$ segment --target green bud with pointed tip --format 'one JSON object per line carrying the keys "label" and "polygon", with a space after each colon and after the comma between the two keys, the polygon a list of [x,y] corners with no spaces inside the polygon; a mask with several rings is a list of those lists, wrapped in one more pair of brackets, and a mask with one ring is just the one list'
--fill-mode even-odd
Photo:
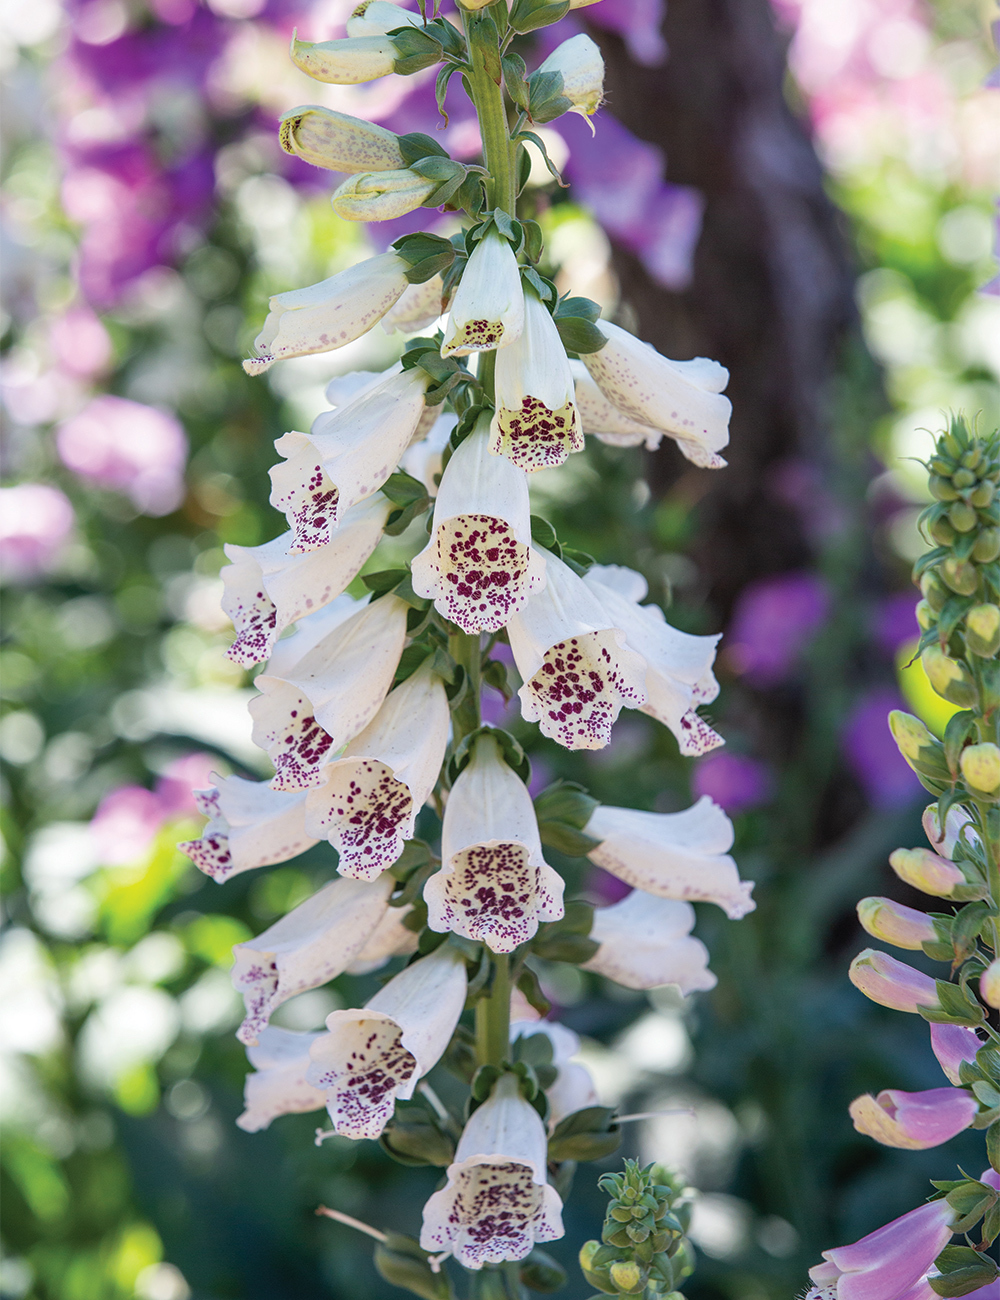
{"label": "green bud with pointed tip", "polygon": [[960,755],[960,768],[965,781],[974,792],[993,797],[1000,795],[1000,747],[990,742],[967,746]]}
{"label": "green bud with pointed tip", "polygon": [[977,511],[970,505],[963,501],[956,501],[950,507],[948,513],[949,523],[960,533],[968,533],[977,525]]}
{"label": "green bud with pointed tip", "polygon": [[935,519],[929,526],[929,531],[934,541],[943,546],[951,545],[956,537],[956,532],[944,514]]}
{"label": "green bud with pointed tip", "polygon": [[951,502],[958,499],[958,492],[949,479],[936,474],[931,476],[929,483],[931,493],[938,501]]}
{"label": "green bud with pointed tip", "polygon": [[1000,609],[997,605],[984,603],[972,607],[967,613],[965,619],[967,649],[981,658],[992,658],[1000,652]]}
{"label": "green bud with pointed tip", "polygon": [[938,645],[930,645],[921,653],[921,662],[934,690],[945,699],[964,708],[972,707],[976,702],[978,697],[974,679],[963,663],[944,654]]}
{"label": "green bud with pointed tip", "polygon": [[1000,528],[990,527],[981,531],[975,542],[972,552],[972,557],[976,562],[984,564],[992,563],[1000,557]]}
{"label": "green bud with pointed tip", "polygon": [[969,495],[968,499],[970,504],[979,509],[985,509],[990,506],[996,493],[995,485],[988,480],[982,480]]}
{"label": "green bud with pointed tip", "polygon": [[938,612],[943,609],[951,594],[933,570],[927,570],[920,579],[920,588],[924,597],[933,610]]}
{"label": "green bud with pointed tip", "polygon": [[945,584],[958,594],[970,596],[976,592],[979,579],[975,566],[968,561],[960,560],[953,556],[949,556],[944,559],[939,567],[939,572]]}
{"label": "green bud with pointed tip", "polygon": [[951,479],[953,485],[956,489],[963,490],[973,485],[976,481],[976,475],[968,468],[962,467],[954,472]]}

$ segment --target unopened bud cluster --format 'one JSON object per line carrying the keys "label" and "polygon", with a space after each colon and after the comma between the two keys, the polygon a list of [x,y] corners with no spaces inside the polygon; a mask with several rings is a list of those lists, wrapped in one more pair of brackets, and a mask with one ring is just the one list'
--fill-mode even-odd
{"label": "unopened bud cluster", "polygon": [[[685,1189],[679,1179],[652,1165],[642,1168],[634,1161],[626,1160],[624,1173],[603,1176],[598,1185],[611,1197],[602,1233],[602,1242],[588,1241],[580,1251],[580,1264],[586,1280],[605,1294],[624,1296],[660,1296],[672,1294],[693,1269],[693,1254],[685,1236],[690,1217],[690,1202],[684,1200]],[[654,1174],[670,1181],[655,1181]]]}

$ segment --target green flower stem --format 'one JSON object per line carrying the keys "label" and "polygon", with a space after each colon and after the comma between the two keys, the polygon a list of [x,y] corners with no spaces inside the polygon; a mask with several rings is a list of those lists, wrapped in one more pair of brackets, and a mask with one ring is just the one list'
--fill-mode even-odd
{"label": "green flower stem", "polygon": [[511,992],[509,957],[505,954],[493,954],[493,977],[489,997],[480,999],[476,1004],[475,1030],[476,1034],[476,1054],[478,1064],[498,1066],[509,1057],[510,996]]}
{"label": "green flower stem", "polygon": [[466,694],[452,714],[455,745],[481,725],[480,697],[481,691],[481,635],[467,634],[456,629],[450,634],[448,648],[453,659],[464,668],[468,683]]}
{"label": "green flower stem", "polygon": [[[476,28],[494,20],[483,11],[478,14],[462,10],[462,20],[472,65],[471,74],[468,79],[472,97],[478,116],[483,146],[484,163],[490,174],[487,186],[492,207],[502,209],[513,217],[515,211],[516,197],[514,188],[513,147],[510,138],[503,91],[487,70],[483,48],[474,38],[473,33]],[[495,65],[499,67],[500,51],[498,42]]]}

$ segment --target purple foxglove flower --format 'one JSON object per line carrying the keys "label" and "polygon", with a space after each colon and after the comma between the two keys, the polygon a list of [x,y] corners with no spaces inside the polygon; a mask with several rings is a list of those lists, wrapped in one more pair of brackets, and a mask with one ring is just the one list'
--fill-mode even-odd
{"label": "purple foxglove flower", "polygon": [[646,660],[626,646],[624,633],[607,614],[586,583],[555,555],[546,555],[546,587],[530,595],[522,609],[508,623],[508,635],[515,662],[524,682],[519,692],[524,719],[538,722],[542,733],[569,749],[599,749],[610,743],[612,726],[624,705],[637,708],[645,703]]}
{"label": "purple foxglove flower", "polygon": [[945,826],[942,833],[937,803],[926,806],[922,819],[922,824],[926,835],[936,853],[947,859],[953,859],[956,846],[963,837],[969,844],[978,844],[979,838],[967,809],[957,804],[950,808],[945,821]]}
{"label": "purple foxglove flower", "polygon": [[666,899],[712,902],[724,909],[731,919],[738,919],[755,909],[750,895],[754,883],[741,881],[735,861],[727,854],[733,843],[733,826],[724,812],[707,797],[702,797],[695,805],[681,812],[665,814],[599,805],[586,825],[585,833],[601,842],[587,854],[591,861],[637,889]]}
{"label": "purple foxglove flower", "polygon": [[497,741],[487,733],[477,739],[471,759],[456,780],[446,803],[442,833],[442,869],[423,886],[430,928],[440,932],[452,931],[484,943],[494,952],[509,952],[535,935],[540,921],[559,920],[563,915],[563,878],[545,862],[532,800],[526,786],[504,761]]}
{"label": "purple foxglove flower", "polygon": [[545,558],[531,546],[530,504],[525,473],[506,458],[489,455],[489,417],[485,415],[453,454],[444,473],[436,499],[430,541],[412,562],[413,591],[434,601],[437,610],[468,633],[499,630],[522,608],[530,593],[545,586]]}
{"label": "purple foxglove flower", "polygon": [[75,523],[73,508],[66,496],[56,488],[42,484],[23,483],[9,488],[0,488],[0,570],[7,581],[26,584],[37,579],[53,567],[71,534]]}
{"label": "purple foxglove flower", "polygon": [[82,379],[90,379],[103,373],[111,362],[113,351],[110,336],[99,318],[86,306],[76,305],[54,319],[49,327],[48,342],[59,368]]}
{"label": "purple foxglove flower", "polygon": [[467,996],[467,980],[464,958],[446,942],[431,954],[407,966],[359,1009],[333,1011],[326,1019],[327,1032],[319,1036],[310,1048],[311,1064],[305,1076],[308,1083],[325,1092],[328,1112],[338,1134],[356,1139],[378,1137],[392,1115],[396,1098],[411,1099],[420,1079],[435,1065],[450,1042]]}
{"label": "purple foxglove flower", "polygon": [[810,1269],[809,1275],[816,1287],[809,1295],[831,1300],[901,1300],[929,1271],[935,1259],[952,1237],[951,1223],[956,1215],[946,1201],[938,1200],[923,1205],[889,1223],[850,1245],[823,1251],[824,1263]]}
{"label": "purple foxglove flower", "polygon": [[387,872],[371,883],[337,878],[312,895],[255,938],[234,946],[233,986],[244,997],[246,1016],[236,1035],[244,1044],[254,1044],[267,1025],[272,1012],[289,998],[335,979],[361,954],[368,939],[386,913],[395,882]]}
{"label": "purple foxglove flower", "polygon": [[247,1056],[256,1073],[247,1075],[244,1087],[244,1111],[235,1122],[240,1128],[251,1133],[266,1129],[274,1119],[282,1115],[303,1113],[320,1109],[325,1105],[325,1093],[306,1082],[305,1075],[310,1063],[309,1048],[320,1035],[316,1033],[305,1033],[269,1026],[261,1031],[258,1041],[247,1049]]}
{"label": "purple foxglove flower", "polygon": [[977,1053],[985,1042],[973,1028],[956,1025],[930,1023],[930,1039],[933,1052],[944,1073],[952,1084],[959,1086],[962,1082],[959,1071],[962,1062],[974,1062]]}
{"label": "purple foxglove flower", "polygon": [[860,900],[857,906],[858,917],[865,931],[876,938],[902,948],[917,951],[921,950],[923,943],[935,941],[936,933],[932,920],[927,914],[882,897],[873,897]]}
{"label": "purple foxglove flower", "polygon": [[217,786],[193,792],[199,809],[209,820],[199,839],[181,843],[177,846],[207,875],[219,883],[245,871],[291,859],[316,843],[305,831],[305,792],[275,791],[266,782],[252,782],[236,776],[218,778]]}
{"label": "purple foxglove flower", "polygon": [[891,1089],[881,1091],[877,1096],[863,1095],[851,1102],[849,1110],[855,1129],[884,1145],[902,1149],[915,1150],[926,1149],[940,1145],[968,1127],[980,1109],[976,1098],[962,1088],[939,1088],[915,1093]]}
{"label": "purple foxglove flower", "polygon": [[916,1014],[919,1007],[937,1008],[939,1005],[935,980],[888,955],[875,950],[866,949],[852,961],[849,976],[853,984],[874,1002],[893,1009]]}
{"label": "purple foxglove flower", "polygon": [[478,1272],[484,1265],[524,1259],[536,1242],[552,1241],[562,1236],[561,1199],[547,1180],[546,1133],[537,1111],[520,1095],[518,1077],[506,1073],[495,1084],[490,1098],[470,1116],[458,1145],[454,1162],[447,1168],[447,1186],[432,1195],[424,1207],[420,1244],[426,1251],[450,1253],[464,1267]]}
{"label": "purple foxglove flower", "polygon": [[694,909],[689,903],[666,900],[635,889],[621,901],[610,906],[595,909],[590,937],[600,944],[597,952],[582,968],[602,975],[628,988],[649,989],[669,984],[678,986],[682,995],[713,988],[718,980],[707,967],[708,953],[703,943],[689,935],[695,923]]}
{"label": "purple foxglove flower", "polygon": [[811,573],[794,573],[760,580],[745,588],[738,601],[726,640],[728,656],[736,669],[754,686],[769,687],[783,681],[793,670],[802,652],[824,622],[829,608],[829,593],[823,580]]}
{"label": "purple foxglove flower", "polygon": [[328,840],[338,850],[340,874],[362,880],[372,880],[401,855],[406,841],[413,836],[416,817],[435,787],[448,742],[451,717],[444,685],[426,664],[389,693],[372,722],[349,743],[342,757],[323,768],[323,783],[309,792],[306,803],[306,828],[312,834]]}
{"label": "purple foxglove flower", "polygon": [[725,752],[716,752],[701,758],[694,766],[691,784],[694,795],[709,797],[729,814],[736,815],[767,802],[772,790],[771,774],[764,764],[747,756]]}

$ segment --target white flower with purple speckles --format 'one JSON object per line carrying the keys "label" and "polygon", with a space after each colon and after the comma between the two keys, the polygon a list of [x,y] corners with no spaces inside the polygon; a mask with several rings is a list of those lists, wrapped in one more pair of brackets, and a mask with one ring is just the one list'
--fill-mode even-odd
{"label": "white flower with purple speckles", "polygon": [[557,1192],[546,1180],[547,1137],[544,1126],[534,1107],[521,1096],[517,1076],[508,1073],[499,1077],[488,1100],[475,1110],[466,1125],[456,1151],[455,1161],[447,1168],[447,1186],[433,1194],[424,1207],[420,1244],[425,1251],[450,1253],[463,1267],[477,1271],[485,1265],[524,1259],[536,1243],[554,1240],[563,1236],[562,1203]]}
{"label": "white flower with purple speckles", "polygon": [[327,1031],[312,1044],[306,1081],[325,1092],[328,1112],[338,1134],[355,1139],[378,1137],[392,1115],[396,1099],[411,1099],[420,1078],[434,1066],[448,1045],[468,995],[465,959],[446,942],[432,953],[406,967],[360,1009],[334,1011],[326,1018]]}
{"label": "white flower with purple speckles", "polygon": [[544,586],[545,560],[531,545],[530,505],[525,472],[505,458],[489,454],[489,417],[485,415],[455,451],[446,468],[436,500],[430,541],[412,562],[412,581],[416,594],[433,600],[439,613],[470,634],[498,631],[522,607],[530,592]]}
{"label": "white flower with purple speckles", "polygon": [[247,1048],[247,1056],[256,1073],[247,1074],[244,1086],[244,1111],[236,1120],[237,1125],[246,1132],[258,1132],[267,1128],[274,1119],[282,1115],[304,1113],[321,1109],[325,1104],[325,1094],[306,1082],[305,1075],[310,1063],[309,1049],[320,1034],[289,1030],[269,1025],[261,1033],[257,1043]]}
{"label": "white flower with purple speckles", "polygon": [[656,897],[637,889],[616,904],[596,909],[590,937],[599,943],[598,951],[582,968],[602,975],[628,988],[648,989],[670,984],[678,986],[683,995],[713,988],[717,982],[715,975],[707,968],[708,953],[703,943],[689,935],[695,923],[694,909],[690,904]]}
{"label": "white flower with purple speckles", "polygon": [[305,830],[305,793],[275,791],[267,783],[249,781],[238,776],[216,777],[218,786],[193,792],[199,808],[209,820],[199,839],[181,843],[178,847],[207,875],[220,883],[245,871],[289,860],[317,843]]}
{"label": "white flower with purple speckles", "polygon": [[494,952],[509,953],[536,934],[539,922],[562,918],[564,880],[544,860],[533,803],[524,783],[503,760],[497,741],[487,733],[476,739],[471,759],[456,780],[446,803],[442,833],[442,870],[425,882],[424,891],[430,929],[453,932],[486,944]]}
{"label": "white flower with purple speckles", "polygon": [[350,742],[343,756],[323,768],[323,784],[308,793],[305,822],[311,834],[327,839],[338,850],[340,873],[361,880],[371,880],[397,859],[414,833],[415,818],[435,787],[446,748],[451,724],[448,702],[442,681],[426,663],[388,695],[372,722]]}
{"label": "white flower with purple speckles", "polygon": [[384,915],[395,883],[387,872],[371,883],[337,878],[311,896],[254,939],[234,946],[233,985],[244,999],[247,1014],[236,1036],[245,1044],[254,1044],[276,1008],[293,996],[328,982],[341,974],[360,953]]}
{"label": "white flower with purple speckles", "polygon": [[616,407],[599,389],[581,360],[571,360],[570,365],[575,385],[575,400],[581,419],[584,434],[596,437],[608,445],[622,447],[645,446],[647,450],[657,450],[664,436],[664,431],[632,419]]}
{"label": "white flower with purple speckles", "polygon": [[569,749],[599,749],[610,743],[611,729],[623,706],[638,708],[646,703],[645,681],[646,665],[641,656],[626,646],[624,631],[609,617],[589,586],[556,556],[546,556],[546,589],[532,594],[508,625],[508,637],[515,662],[524,682],[519,692],[524,719],[538,722],[542,733]]}
{"label": "white flower with purple speckles", "polygon": [[524,325],[524,294],[516,258],[509,242],[492,227],[475,246],[452,298],[441,351],[443,355],[467,355],[474,351],[486,351],[510,346],[520,335]]}

